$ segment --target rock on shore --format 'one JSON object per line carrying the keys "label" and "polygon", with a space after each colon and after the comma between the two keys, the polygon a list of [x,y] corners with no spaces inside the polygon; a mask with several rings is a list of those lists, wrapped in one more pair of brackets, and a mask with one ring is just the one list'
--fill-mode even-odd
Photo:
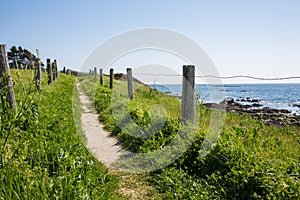
{"label": "rock on shore", "polygon": [[[228,112],[235,112],[240,114],[245,113],[247,113],[253,117],[259,119],[263,121],[267,124],[269,125],[284,126],[292,126],[290,125],[300,126],[300,115],[292,114],[289,110],[281,109],[275,109],[267,107],[263,107],[263,105],[259,103],[262,101],[257,99],[244,98],[240,98],[235,101],[234,99],[229,98],[224,100],[218,104],[214,103],[205,103],[204,105],[209,108],[212,109],[222,109],[227,111]],[[247,102],[247,104],[242,104],[238,102]]]}

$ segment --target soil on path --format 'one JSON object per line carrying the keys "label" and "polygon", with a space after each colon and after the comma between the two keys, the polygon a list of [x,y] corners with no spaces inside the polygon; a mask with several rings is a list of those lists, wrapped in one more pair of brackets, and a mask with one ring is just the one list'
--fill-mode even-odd
{"label": "soil on path", "polygon": [[81,104],[83,111],[81,115],[81,121],[82,129],[87,139],[87,148],[93,153],[95,157],[107,167],[111,167],[110,165],[114,162],[122,155],[128,153],[118,145],[118,141],[116,137],[111,137],[109,132],[105,131],[102,124],[98,121],[98,115],[95,111],[91,101],[84,93],[80,91],[79,96]]}
{"label": "soil on path", "polygon": [[130,152],[123,150],[121,146],[119,145],[116,137],[111,137],[109,132],[104,130],[104,125],[100,123],[98,119],[98,115],[95,110],[89,97],[79,90],[80,86],[77,83],[77,87],[79,91],[79,96],[81,104],[83,111],[81,115],[81,123],[82,129],[87,139],[87,147],[89,151],[93,153],[95,157],[107,167],[109,168],[110,172],[118,176],[119,178],[119,187],[117,191],[122,199],[145,200],[151,200],[162,199],[161,194],[158,193],[155,188],[145,181],[145,175],[141,174],[134,174],[120,171],[117,169],[112,169],[111,164],[118,160],[121,156],[130,153]]}

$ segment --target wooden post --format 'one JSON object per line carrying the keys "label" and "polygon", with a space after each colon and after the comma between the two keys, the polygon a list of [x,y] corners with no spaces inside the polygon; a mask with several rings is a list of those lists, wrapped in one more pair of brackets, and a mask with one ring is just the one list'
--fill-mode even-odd
{"label": "wooden post", "polygon": [[51,84],[53,81],[53,77],[52,68],[51,61],[48,57],[47,62],[47,66],[48,80],[48,84]]}
{"label": "wooden post", "polygon": [[97,79],[97,67],[94,67],[94,81],[98,80]]}
{"label": "wooden post", "polygon": [[181,113],[181,117],[184,122],[188,122],[193,123],[195,122],[195,96],[194,92],[195,82],[195,66],[191,65],[184,65],[183,68],[183,75],[182,90],[182,94]]}
{"label": "wooden post", "polygon": [[99,71],[100,75],[100,85],[103,85],[103,69],[100,69],[100,73]]}
{"label": "wooden post", "polygon": [[33,69],[32,56],[33,55],[29,54],[29,60],[30,64],[28,69]]}
{"label": "wooden post", "polygon": [[[13,108],[15,112],[17,112],[17,108],[14,91],[13,87],[13,83],[11,77],[10,70],[8,62],[7,48],[5,44],[0,44],[0,78],[2,78],[2,82],[0,82],[0,90],[4,89],[6,86],[8,89],[7,95],[7,100],[11,107],[12,108]],[[2,96],[1,97],[2,104],[4,104],[4,100]]]}
{"label": "wooden post", "polygon": [[17,58],[18,57],[14,56],[14,61],[16,70],[17,69],[19,69],[18,65]]}
{"label": "wooden post", "polygon": [[128,95],[131,101],[133,98],[133,83],[132,70],[131,68],[127,68],[127,73],[128,89]]}
{"label": "wooden post", "polygon": [[37,87],[39,91],[41,90],[42,80],[42,74],[41,63],[40,59],[38,59],[37,74],[36,78],[37,86]]}
{"label": "wooden post", "polygon": [[52,72],[53,76],[52,74],[53,79],[53,83],[56,79],[56,75],[55,68],[55,64],[53,61],[51,65],[52,65]]}
{"label": "wooden post", "polygon": [[62,70],[63,74],[66,74],[66,67],[63,67],[63,72]]}
{"label": "wooden post", "polygon": [[55,79],[59,78],[58,77],[58,67],[57,62],[58,61],[54,60],[55,68],[54,67],[55,75]]}
{"label": "wooden post", "polygon": [[114,88],[113,87],[113,79],[114,77],[113,70],[111,67],[110,72],[110,89]]}

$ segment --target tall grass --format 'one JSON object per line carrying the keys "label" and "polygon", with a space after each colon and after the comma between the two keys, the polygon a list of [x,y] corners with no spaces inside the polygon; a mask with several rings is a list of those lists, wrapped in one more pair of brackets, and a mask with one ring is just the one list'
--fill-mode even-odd
{"label": "tall grass", "polygon": [[[197,111],[201,121],[197,129],[197,136],[188,150],[174,163],[163,169],[151,173],[149,180],[168,199],[300,199],[300,193],[300,135],[299,128],[280,128],[267,126],[261,121],[252,119],[249,115],[226,114],[225,121],[218,142],[206,157],[200,157],[202,143],[207,133],[213,110],[208,109],[201,105]],[[112,110],[112,101],[113,91],[107,87],[92,83],[85,79],[83,83],[83,88],[91,88],[91,83],[97,89],[89,93],[94,97],[95,106],[100,115],[99,119],[104,123],[106,128],[121,139],[124,147],[132,151],[146,153],[163,147],[169,143],[182,125],[179,120],[180,103],[178,99],[158,92],[146,87],[141,87],[135,91],[135,99],[128,103],[131,118],[138,124],[145,127],[149,126],[150,107],[155,104],[162,104],[167,114],[167,120],[163,128],[155,135],[148,138],[139,138],[129,135],[128,131],[135,132],[134,128],[127,127],[126,132],[119,127]],[[121,82],[115,84],[127,84]]]}
{"label": "tall grass", "polygon": [[[46,74],[43,74],[43,80],[42,91],[38,92],[33,81],[33,72],[29,70],[25,71],[21,70],[14,70],[12,71],[18,106],[18,113],[14,114],[7,104],[0,108],[0,199],[114,199],[118,198],[115,192],[117,186],[117,182],[116,178],[108,173],[106,168],[93,157],[86,148],[79,135],[76,129],[80,112],[79,107],[78,93],[73,93],[75,77],[60,74],[58,79],[54,83],[49,86],[46,83]],[[72,98],[75,103],[74,111],[72,109]]]}

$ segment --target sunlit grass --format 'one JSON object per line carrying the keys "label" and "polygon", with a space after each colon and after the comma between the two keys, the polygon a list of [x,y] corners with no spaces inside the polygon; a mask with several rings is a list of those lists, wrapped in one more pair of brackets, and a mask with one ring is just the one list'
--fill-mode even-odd
{"label": "sunlit grass", "polygon": [[[271,127],[258,120],[253,119],[247,115],[238,115],[234,113],[227,113],[224,119],[224,123],[217,144],[207,156],[203,158],[199,157],[202,142],[207,133],[211,120],[216,120],[213,116],[223,116],[222,112],[208,109],[199,104],[198,114],[199,118],[198,136],[188,151],[184,154],[174,163],[167,168],[152,173],[150,180],[154,185],[158,185],[157,189],[165,194],[165,198],[194,199],[204,198],[209,199],[223,199],[276,198],[295,199],[300,198],[300,184],[299,175],[300,171],[299,160],[300,151],[299,128],[285,128]],[[160,104],[167,113],[167,122],[164,128],[156,135],[146,139],[132,137],[118,127],[112,114],[111,106],[113,95],[126,96],[126,82],[115,81],[115,84],[121,84],[119,92],[115,87],[112,92],[109,88],[95,84],[95,106],[100,114],[100,118],[109,130],[122,139],[122,145],[129,150],[140,152],[147,152],[161,148],[170,142],[180,126],[180,102],[178,98],[155,91],[146,86],[136,85],[134,100],[128,102],[131,117],[141,126],[148,126],[150,122],[146,113],[150,112],[153,105]],[[216,115],[212,115],[214,111]]]}
{"label": "sunlit grass", "polygon": [[[34,80],[33,71],[29,70],[12,70],[12,76],[17,100],[18,110],[17,114],[11,111],[8,105],[3,105],[0,110],[0,199],[117,199],[118,195],[116,191],[117,186],[117,182],[116,178],[108,173],[106,168],[92,156],[86,148],[78,131],[80,127],[78,119],[80,115],[80,107],[77,91],[73,93],[75,77],[60,74],[58,79],[51,85],[47,85],[45,72],[43,75],[43,83],[41,92],[37,92]],[[74,104],[72,109],[72,99]]]}

